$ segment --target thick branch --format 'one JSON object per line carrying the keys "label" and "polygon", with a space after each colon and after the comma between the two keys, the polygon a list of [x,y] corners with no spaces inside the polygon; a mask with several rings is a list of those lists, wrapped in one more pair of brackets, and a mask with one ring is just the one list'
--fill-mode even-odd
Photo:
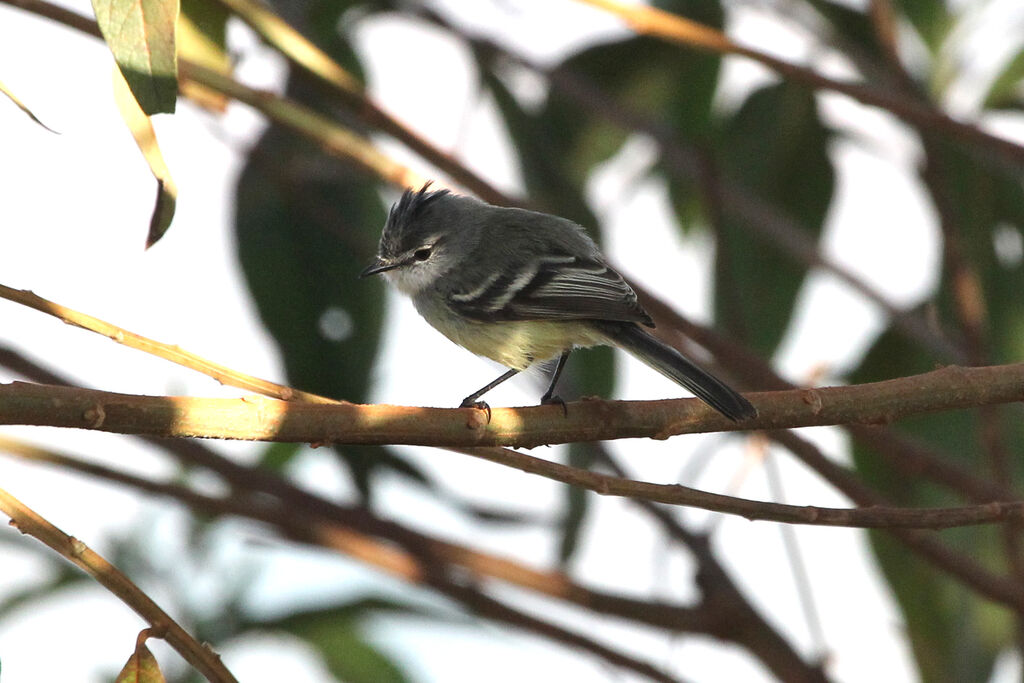
{"label": "thick branch", "polygon": [[316,443],[363,444],[400,444],[451,447],[506,446],[530,448],[541,445],[629,438],[665,439],[681,434],[752,429],[775,429],[844,424],[884,424],[906,416],[1024,400],[1024,363],[978,368],[951,366],[916,376],[860,385],[749,394],[760,416],[742,423],[733,423],[696,399],[633,401],[585,400],[569,404],[567,417],[560,406],[496,408],[489,412],[474,408],[452,409],[379,405],[289,403],[262,397],[227,399],[141,396],[16,382],[0,386],[0,423],[91,429],[127,434]]}

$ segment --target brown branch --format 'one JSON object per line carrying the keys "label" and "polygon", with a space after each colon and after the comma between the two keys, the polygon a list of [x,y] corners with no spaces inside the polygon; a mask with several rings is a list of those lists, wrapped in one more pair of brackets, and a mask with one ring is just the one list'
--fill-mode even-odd
{"label": "brown branch", "polygon": [[178,346],[159,342],[116,326],[110,323],[42,298],[30,291],[14,289],[0,284],[0,297],[52,316],[66,323],[107,337],[118,343],[164,359],[204,374],[221,383],[282,400],[300,400],[313,403],[337,403],[337,401],[241,373],[182,349]]}
{"label": "brown branch", "polygon": [[25,534],[33,536],[84,571],[131,608],[153,628],[153,636],[163,638],[191,665],[211,682],[238,683],[221,661],[218,655],[198,642],[119,570],[79,540],[69,536],[4,490],[0,488],[0,510],[10,517],[12,525]]}
{"label": "brown branch", "polygon": [[491,204],[507,205],[522,203],[510,199],[481,176],[416,132],[386,111],[368,95],[362,83],[294,28],[264,5],[250,0],[217,0],[264,38],[286,58],[332,88],[361,120],[402,142],[405,146],[435,166],[465,188]]}
{"label": "brown branch", "polygon": [[[588,637],[568,630],[517,610],[485,594],[477,588],[459,583],[440,567],[429,568],[425,563],[406,556],[379,541],[342,532],[304,515],[297,517],[284,506],[269,506],[240,498],[216,498],[199,493],[185,486],[172,482],[156,482],[0,436],[0,450],[33,462],[42,462],[107,480],[125,484],[146,492],[175,499],[204,514],[240,516],[258,520],[278,528],[287,537],[350,555],[415,583],[422,583],[455,600],[479,615],[523,629],[597,656],[611,664],[630,670],[654,680],[669,683],[678,680],[647,663],[603,645]],[[317,534],[308,531],[318,527],[324,529]]]}
{"label": "brown branch", "polygon": [[[483,411],[350,405],[292,404],[264,399],[203,399],[137,396],[63,387],[14,383],[0,386],[0,423],[73,427],[152,436],[189,436],[305,442],[371,443],[411,443],[449,447],[470,445],[458,436],[466,432],[476,433],[472,443],[488,442],[488,430],[496,429],[493,436],[518,445],[562,442],[542,435],[550,430],[564,435],[575,427],[589,435],[595,423],[615,425],[604,438],[658,434],[661,429],[641,434],[629,426],[629,411],[641,406],[696,402],[692,400],[630,403],[587,401],[571,405],[569,418],[548,406],[519,409],[493,409],[491,422],[471,419],[484,415]],[[796,523],[848,526],[938,528],[1019,518],[1024,502],[998,502],[958,508],[920,509],[885,508],[850,510],[794,506],[752,501],[699,491],[685,487],[626,480],[568,467],[511,450],[472,448],[466,453],[605,494],[641,498],[657,502],[686,505],[758,519]],[[957,373],[975,375],[958,386],[946,381],[950,368],[903,380],[827,390],[833,392],[865,391],[880,385],[913,385],[924,394],[976,399],[979,395],[968,388],[993,389],[985,372],[1016,370],[1016,390],[1024,393],[1024,364],[997,368],[957,369]],[[800,402],[805,391],[771,393],[757,422],[772,420],[774,404],[791,394]],[[873,399],[884,407],[889,403],[876,392]],[[626,417],[614,414],[623,406]],[[600,413],[587,412],[597,404]],[[558,412],[555,421],[548,413]]]}
{"label": "brown branch", "polygon": [[[732,642],[751,651],[780,681],[822,681],[826,680],[822,666],[805,662],[784,637],[758,613],[757,609],[747,600],[714,555],[705,536],[689,531],[664,507],[647,500],[631,499],[633,503],[650,515],[669,537],[685,545],[691,552],[698,565],[696,583],[702,594],[702,604],[712,616],[707,626],[708,631],[725,642]],[[601,444],[597,444],[598,463],[605,465],[619,478],[630,478],[624,469]]]}
{"label": "brown branch", "polygon": [[1024,363],[980,368],[947,367],[916,376],[852,386],[756,393],[748,395],[760,413],[757,418],[735,424],[696,399],[669,399],[654,401],[586,400],[569,404],[567,417],[559,406],[481,409],[471,408],[452,409],[379,405],[289,403],[258,396],[239,399],[140,396],[83,389],[15,383],[0,386],[0,423],[91,429],[128,434],[294,442],[385,445],[396,444],[450,447],[504,446],[532,448],[540,445],[628,438],[666,439],[674,435],[750,429],[783,429],[812,426],[856,424],[884,424],[913,415],[1024,401]]}
{"label": "brown branch", "polygon": [[771,521],[793,524],[866,528],[922,528],[939,529],[1024,518],[1024,501],[987,503],[983,505],[948,508],[900,508],[877,505],[863,508],[847,509],[801,506],[745,499],[703,491],[676,484],[656,484],[602,474],[557,463],[507,449],[497,448],[478,448],[474,449],[455,449],[466,454],[601,494],[659,503],[692,507],[720,513],[743,516],[750,520]]}

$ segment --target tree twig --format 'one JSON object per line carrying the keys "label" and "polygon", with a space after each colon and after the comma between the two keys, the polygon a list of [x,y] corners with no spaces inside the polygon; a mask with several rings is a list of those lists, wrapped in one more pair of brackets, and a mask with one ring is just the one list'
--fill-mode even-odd
{"label": "tree twig", "polygon": [[238,683],[216,653],[199,643],[119,570],[89,548],[81,541],[66,534],[4,490],[0,488],[0,508],[11,520],[11,524],[23,533],[33,536],[90,575],[150,624],[153,630],[152,635],[166,640],[183,658],[212,683]]}
{"label": "tree twig", "polygon": [[53,302],[26,290],[18,290],[0,284],[0,297],[52,316],[68,324],[105,336],[118,343],[164,359],[204,374],[223,384],[283,400],[300,400],[312,403],[339,403],[337,401],[241,373],[182,349],[178,346],[157,341],[126,330],[110,323]]}

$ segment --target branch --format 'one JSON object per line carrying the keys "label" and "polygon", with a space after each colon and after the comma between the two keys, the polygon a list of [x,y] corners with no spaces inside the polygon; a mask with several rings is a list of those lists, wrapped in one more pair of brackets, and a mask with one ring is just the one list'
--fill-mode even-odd
{"label": "branch", "polygon": [[703,491],[676,484],[657,484],[602,474],[553,462],[507,449],[497,448],[457,449],[466,454],[601,494],[665,504],[688,506],[715,512],[742,516],[752,521],[772,521],[791,524],[864,528],[914,528],[941,529],[1024,518],[1024,501],[995,501],[982,505],[947,508],[905,508],[881,506],[847,509],[792,505],[746,499]]}
{"label": "branch", "polygon": [[454,409],[379,405],[291,403],[260,397],[236,399],[144,396],[16,382],[0,386],[0,423],[91,429],[125,434],[314,443],[377,445],[395,444],[452,447],[505,446],[530,448],[543,445],[628,438],[666,439],[679,434],[851,424],[884,424],[912,415],[1024,401],[1024,363],[976,368],[950,366],[916,376],[851,386],[755,393],[748,395],[758,410],[759,417],[736,424],[696,399],[668,399],[652,401],[585,400],[569,404],[567,417],[560,406],[495,408],[489,412],[475,408]]}
{"label": "branch", "polygon": [[150,624],[153,630],[153,636],[166,640],[182,657],[208,680],[214,683],[237,683],[236,679],[226,668],[216,653],[200,644],[121,572],[79,540],[69,536],[5,491],[0,488],[0,509],[11,518],[11,524],[23,533],[33,536],[90,575]]}
{"label": "branch", "polygon": [[[0,451],[36,463],[45,463],[106,480],[129,485],[146,493],[173,499],[202,514],[220,516],[232,515],[261,521],[279,529],[286,538],[355,557],[412,583],[423,584],[451,598],[481,616],[528,631],[595,655],[615,666],[635,672],[652,680],[673,683],[678,680],[639,659],[610,648],[584,635],[572,632],[516,609],[486,594],[469,584],[459,583],[446,560],[409,556],[383,542],[338,528],[337,522],[327,523],[288,506],[244,494],[220,498],[205,495],[177,482],[160,482],[88,462],[0,435]],[[686,608],[679,608],[681,614],[689,614]],[[311,499],[326,502],[310,495]]]}
{"label": "branch", "polygon": [[685,18],[653,7],[623,3],[618,0],[578,0],[583,3],[597,7],[619,18],[638,34],[651,36],[688,47],[719,54],[731,54],[745,57],[760,63],[785,78],[802,83],[816,89],[823,89],[844,94],[862,103],[887,110],[923,131],[928,130],[947,134],[975,144],[999,156],[1005,164],[1019,172],[1024,162],[1024,148],[1011,141],[990,134],[973,125],[958,121],[929,105],[860,84],[831,79],[810,69],[793,64],[755,49],[743,46],[733,41],[720,31]]}
{"label": "branch", "polygon": [[[685,413],[704,412],[706,420],[725,420],[694,399],[651,402],[587,401],[571,404],[569,418],[549,406],[515,409],[493,409],[490,424],[485,421],[481,410],[289,403],[259,397],[239,399],[211,399],[141,396],[17,382],[0,386],[0,424],[28,424],[79,428],[153,436],[228,438],[295,442],[380,444],[399,443],[450,447],[506,442],[518,445],[565,442],[549,437],[579,431],[595,440],[664,434],[674,431],[680,422],[670,417],[666,426],[646,423],[645,419],[665,414],[665,408],[679,403]],[[499,449],[467,448],[471,455],[605,494],[639,498],[662,503],[686,505],[763,520],[835,526],[941,528],[998,521],[1022,516],[1024,502],[993,502],[976,506],[926,509],[882,508],[852,510],[795,506],[746,500],[678,486],[632,481],[568,467],[525,454]],[[993,388],[989,375],[1009,376],[1017,392],[1024,392],[1024,364],[991,368],[949,368],[906,379],[815,392],[867,393],[875,398],[854,397],[853,403],[889,405],[883,395],[890,390],[908,400],[902,385],[913,385],[922,395],[965,400],[964,406],[974,405]],[[786,403],[803,402],[807,389],[767,394],[771,402],[759,401],[760,416],[753,423],[772,422],[776,413],[788,413]],[[702,420],[693,418],[681,421],[693,432]],[[950,374],[963,380],[958,387],[947,380]],[[604,435],[593,436],[594,429],[605,429],[612,426]],[[813,410],[804,405],[804,414],[813,415]],[[631,416],[641,419],[631,426]]]}
{"label": "branch", "polygon": [[291,62],[330,86],[335,94],[339,94],[354,114],[366,123],[390,135],[482,199],[493,204],[506,205],[517,204],[485,179],[387,112],[368,95],[362,83],[283,19],[262,4],[248,0],[217,0],[248,25]]}
{"label": "branch", "polygon": [[50,315],[68,324],[103,335],[118,343],[156,356],[204,374],[221,383],[282,400],[300,400],[313,403],[337,403],[337,401],[241,373],[182,349],[178,346],[160,342],[129,331],[107,322],[53,302],[26,290],[17,290],[0,284],[0,297]]}

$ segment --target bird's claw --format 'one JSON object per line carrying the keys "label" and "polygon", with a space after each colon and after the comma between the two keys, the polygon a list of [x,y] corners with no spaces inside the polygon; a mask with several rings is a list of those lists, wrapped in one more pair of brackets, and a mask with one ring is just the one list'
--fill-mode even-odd
{"label": "bird's claw", "polygon": [[559,396],[555,395],[550,396],[544,396],[541,400],[541,405],[559,405],[562,407],[563,413],[566,418],[568,417],[568,411],[566,401]]}
{"label": "bird's claw", "polygon": [[491,420],[491,408],[487,402],[474,400],[467,398],[461,403],[460,408],[472,408],[486,411],[487,421],[488,425]]}

